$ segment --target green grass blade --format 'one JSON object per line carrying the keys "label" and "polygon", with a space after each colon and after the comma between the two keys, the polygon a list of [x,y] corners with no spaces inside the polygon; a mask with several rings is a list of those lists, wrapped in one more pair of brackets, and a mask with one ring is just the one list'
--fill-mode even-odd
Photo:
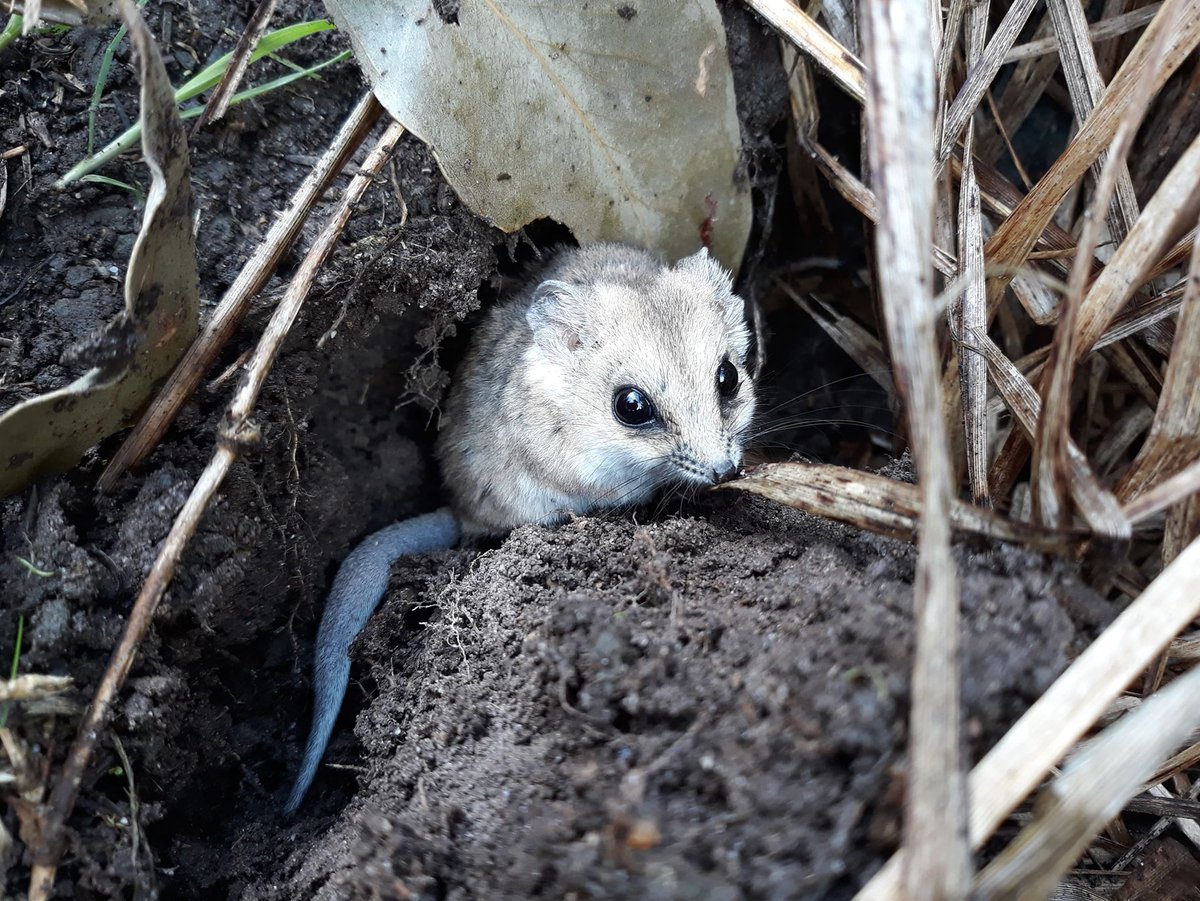
{"label": "green grass blade", "polygon": [[81,177],[78,181],[83,182],[103,184],[123,189],[131,193],[140,201],[145,201],[146,197],[145,192],[136,186],[107,176],[95,174],[88,174]]}
{"label": "green grass blade", "polygon": [[[101,97],[106,86],[109,74],[116,51],[127,32],[127,28],[123,23],[107,46],[101,61],[88,110],[87,155],[92,155],[94,148],[94,138],[96,118]],[[137,6],[142,9],[149,0],[138,0]]]}
{"label": "green grass blade", "polygon": [[[298,23],[270,32],[262,37],[249,59],[252,63],[296,41],[313,34],[329,30],[335,27],[331,21],[322,19]],[[228,66],[232,56],[232,50],[207,66],[177,89],[176,98],[178,102],[183,102],[215,86],[220,80]]]}
{"label": "green grass blade", "polygon": [[23,17],[19,14],[14,13],[9,18],[4,28],[0,33],[0,52],[7,48],[21,33],[23,24]]}
{"label": "green grass blade", "polygon": [[[350,58],[352,51],[346,50],[330,58],[305,69],[290,73],[258,86],[244,90],[235,94],[230,101],[230,106],[274,91],[302,78],[313,77],[315,73],[326,67]],[[204,106],[183,111],[182,117],[186,119],[198,117],[203,111]]]}
{"label": "green grass blade", "polygon": [[[24,625],[24,619],[23,615],[18,615],[17,632],[11,665],[10,670],[9,681],[13,680],[17,677],[22,646]],[[5,728],[12,701],[6,703],[0,711],[0,728]]]}
{"label": "green grass blade", "polygon": [[[140,120],[95,154],[80,161],[54,184],[60,190],[89,173],[93,172],[136,145],[141,136]],[[263,36],[251,57],[252,62],[304,37],[334,28],[333,23],[327,20],[313,20],[282,28]],[[176,100],[181,103],[216,85],[230,61],[231,54],[225,54],[176,90]],[[350,56],[349,50],[302,71],[285,76],[259,87],[236,94],[230,103],[235,103],[280,87]],[[182,118],[189,119],[200,115],[203,107],[181,111]]]}

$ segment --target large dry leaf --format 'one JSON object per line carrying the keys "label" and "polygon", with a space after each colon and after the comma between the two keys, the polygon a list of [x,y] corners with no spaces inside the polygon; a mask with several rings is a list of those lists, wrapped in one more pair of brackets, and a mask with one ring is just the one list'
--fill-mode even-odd
{"label": "large dry leaf", "polygon": [[148,399],[157,383],[169,373],[194,336],[197,328],[198,278],[191,228],[191,192],[187,143],[170,83],[156,47],[138,13],[129,32],[137,51],[142,89],[143,152],[152,177],[141,230],[130,259],[125,285],[125,309],[95,340],[100,347],[111,348],[112,361],[92,369],[69,386],[17,405],[0,418],[0,496],[13,492],[38,472],[69,470],[88,448],[129,423]]}
{"label": "large dry leaf", "polygon": [[713,0],[691,0],[687,3],[599,4],[577,10],[533,0],[461,0],[454,21],[440,19],[435,4],[413,0],[326,0],[330,14],[351,39],[356,56],[384,107],[431,147],[447,179],[468,206],[507,232],[546,216],[567,225],[580,241],[620,240],[643,244],[673,260],[708,242],[716,256],[732,268],[740,263],[752,215],[748,186],[737,177],[740,137],[722,21]]}

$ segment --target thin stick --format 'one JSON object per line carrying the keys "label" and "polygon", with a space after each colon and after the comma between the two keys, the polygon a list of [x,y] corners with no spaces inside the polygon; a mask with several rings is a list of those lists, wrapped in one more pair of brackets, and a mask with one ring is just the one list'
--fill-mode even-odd
{"label": "thin stick", "polygon": [[259,5],[238,41],[225,72],[193,128],[191,133],[193,137],[211,122],[219,121],[225,114],[230,102],[248,67],[251,56],[275,9],[278,0],[260,0]]}
{"label": "thin stick", "polygon": [[360,100],[325,153],[297,190],[287,211],[278,217],[265,238],[228,290],[169,379],[107,466],[98,483],[102,491],[110,490],[125,471],[136,465],[153,450],[200,382],[208,368],[235,331],[254,297],[261,290],[297,236],[315,204],[368,134],[383,110],[371,93],[367,92]]}
{"label": "thin stick", "polygon": [[[108,720],[111,704],[123,685],[157,607],[169,585],[183,551],[196,530],[203,514],[243,447],[257,439],[257,431],[248,418],[267,375],[313,283],[316,274],[335,247],[355,205],[387,161],[405,128],[394,121],[379,139],[305,257],[261,337],[246,374],[219,427],[216,450],[179,513],[132,608],[127,626],[102,678],[43,812],[42,841],[34,848],[35,864],[30,893],[31,901],[48,898],[63,845],[63,827],[72,810],[97,741]],[[46,894],[34,896],[34,885]]]}

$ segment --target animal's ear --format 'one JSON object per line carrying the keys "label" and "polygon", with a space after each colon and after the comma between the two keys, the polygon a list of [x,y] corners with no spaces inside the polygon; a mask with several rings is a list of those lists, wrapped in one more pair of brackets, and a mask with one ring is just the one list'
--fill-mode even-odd
{"label": "animal's ear", "polygon": [[584,345],[587,339],[585,328],[585,304],[577,286],[558,280],[545,280],[534,289],[532,302],[525,314],[536,342],[546,353],[560,355],[576,351]]}
{"label": "animal's ear", "polygon": [[709,253],[704,246],[698,252],[682,259],[675,266],[675,270],[700,279],[709,287],[728,325],[733,328],[744,322],[745,312],[742,298],[733,293],[733,276],[716,260]]}

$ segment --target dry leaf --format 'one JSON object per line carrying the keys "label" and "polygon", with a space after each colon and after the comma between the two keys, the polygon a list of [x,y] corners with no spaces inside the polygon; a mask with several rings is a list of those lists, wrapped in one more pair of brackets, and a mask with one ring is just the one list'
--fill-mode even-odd
{"label": "dry leaf", "polygon": [[641,244],[674,260],[706,243],[726,266],[737,268],[750,230],[751,206],[748,185],[738,177],[740,134],[722,21],[713,0],[694,0],[681,9],[677,4],[596,5],[583,15],[549,10],[541,1],[517,0],[500,5],[486,0],[461,0],[452,21],[442,20],[435,5],[413,0],[328,0],[327,6],[338,25],[350,36],[355,54],[382,104],[406,127],[430,145],[448,181],[470,208],[510,233],[544,216],[567,225],[579,241],[618,240]]}

